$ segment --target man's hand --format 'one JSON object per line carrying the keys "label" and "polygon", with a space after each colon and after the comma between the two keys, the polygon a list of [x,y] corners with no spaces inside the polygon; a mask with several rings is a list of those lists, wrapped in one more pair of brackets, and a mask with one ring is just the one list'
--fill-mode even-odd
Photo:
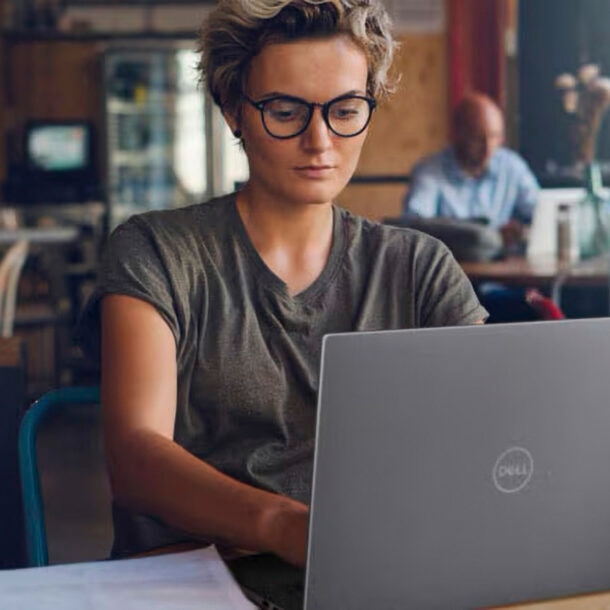
{"label": "man's hand", "polygon": [[509,253],[522,253],[524,249],[529,233],[529,227],[514,219],[513,219],[499,229],[504,243],[505,250]]}

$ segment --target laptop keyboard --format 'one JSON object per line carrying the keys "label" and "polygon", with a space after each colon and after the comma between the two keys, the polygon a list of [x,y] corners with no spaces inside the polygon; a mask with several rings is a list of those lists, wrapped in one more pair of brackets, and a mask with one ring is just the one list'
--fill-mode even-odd
{"label": "laptop keyboard", "polygon": [[237,558],[227,562],[228,567],[248,598],[260,608],[267,610],[301,610],[303,606],[304,590],[304,570],[295,567],[270,554],[261,554]]}

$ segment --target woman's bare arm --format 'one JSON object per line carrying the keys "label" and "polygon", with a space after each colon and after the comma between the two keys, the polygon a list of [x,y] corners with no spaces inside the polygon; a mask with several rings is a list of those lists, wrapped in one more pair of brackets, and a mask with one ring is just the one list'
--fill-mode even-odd
{"label": "woman's bare arm", "polygon": [[275,553],[295,565],[304,565],[308,508],[304,504],[236,481],[195,457],[173,441],[177,388],[176,346],[171,329],[153,306],[136,298],[120,295],[108,295],[102,301],[102,397],[104,434],[109,474],[115,502],[134,510],[159,517],[166,522],[197,537],[236,547]]}

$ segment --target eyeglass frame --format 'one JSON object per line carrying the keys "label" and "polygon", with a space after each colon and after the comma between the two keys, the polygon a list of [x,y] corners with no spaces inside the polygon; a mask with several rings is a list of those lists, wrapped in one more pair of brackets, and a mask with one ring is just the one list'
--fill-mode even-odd
{"label": "eyeglass frame", "polygon": [[[320,108],[323,120],[330,131],[338,137],[349,138],[357,136],[366,130],[371,120],[373,112],[377,105],[377,101],[373,98],[368,96],[353,94],[344,94],[336,97],[324,103],[309,102],[299,97],[287,95],[276,95],[257,101],[253,100],[247,95],[243,93],[243,97],[246,101],[260,112],[261,121],[266,132],[273,138],[283,140],[297,137],[306,131],[310,124],[316,107]],[[268,103],[280,99],[301,103],[308,108],[308,115],[303,126],[297,133],[287,136],[279,136],[272,133],[267,126],[265,120],[265,107]],[[354,98],[366,101],[369,107],[369,115],[363,127],[354,134],[346,135],[338,133],[331,125],[329,119],[329,107],[334,103],[346,99],[354,99]]]}

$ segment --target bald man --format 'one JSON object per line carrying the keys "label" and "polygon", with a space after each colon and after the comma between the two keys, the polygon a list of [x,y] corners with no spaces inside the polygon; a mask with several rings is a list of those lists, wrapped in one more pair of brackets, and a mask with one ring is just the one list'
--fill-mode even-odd
{"label": "bald man", "polygon": [[531,222],[534,207],[538,196],[539,184],[525,162],[517,153],[502,147],[504,139],[504,121],[501,110],[489,97],[479,93],[472,93],[463,98],[454,112],[454,137],[452,146],[421,161],[412,171],[411,184],[403,202],[403,216],[444,217],[464,219],[484,219],[494,228],[501,229],[505,237],[514,235],[521,225]]}

